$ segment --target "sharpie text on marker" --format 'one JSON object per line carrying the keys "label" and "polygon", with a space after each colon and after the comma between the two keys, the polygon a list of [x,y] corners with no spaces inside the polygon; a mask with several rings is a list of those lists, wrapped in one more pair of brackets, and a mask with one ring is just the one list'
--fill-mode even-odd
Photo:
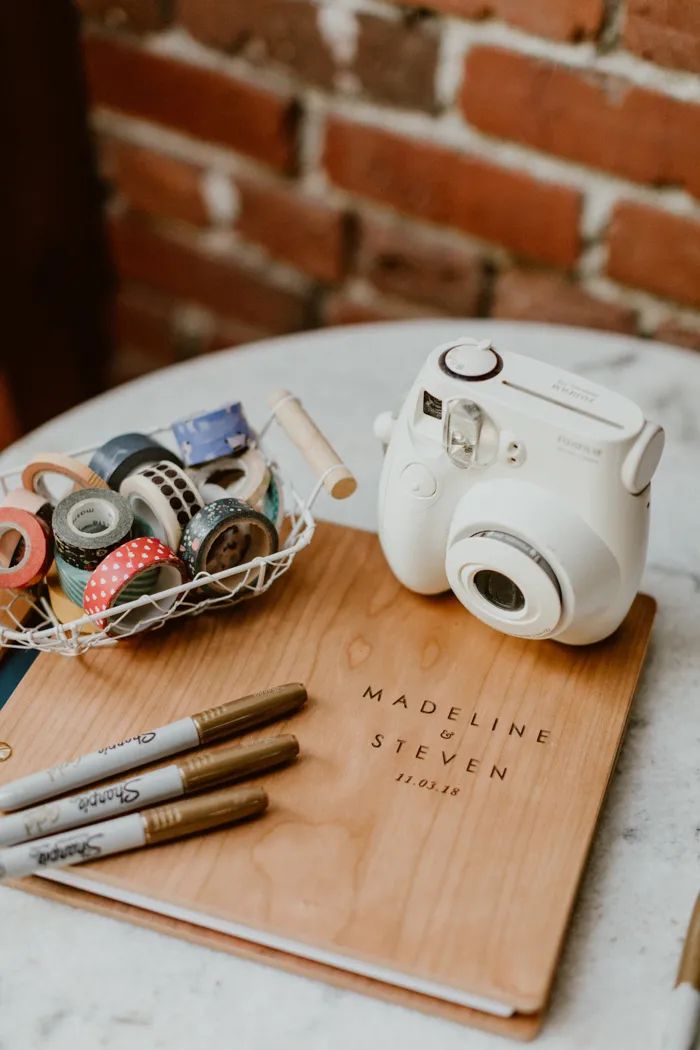
{"label": "sharpie text on marker", "polygon": [[109,745],[71,761],[0,786],[0,810],[13,811],[111,776],[199,746],[232,737],[254,727],[292,714],[306,702],[307,692],[302,683],[289,683],[259,692],[143,733],[115,745]]}
{"label": "sharpie text on marker", "polygon": [[178,801],[64,833],[0,849],[0,882],[33,874],[41,874],[49,869],[78,864],[113,854],[175,839],[258,815],[266,809],[268,802],[267,793],[260,787],[231,787]]}
{"label": "sharpie text on marker", "polygon": [[299,753],[298,741],[292,734],[262,738],[252,743],[196,753],[178,762],[144,774],[132,776],[122,781],[90,789],[85,792],[12,813],[0,818],[0,848],[91,823],[170,799],[219,786],[257,774],[296,759]]}

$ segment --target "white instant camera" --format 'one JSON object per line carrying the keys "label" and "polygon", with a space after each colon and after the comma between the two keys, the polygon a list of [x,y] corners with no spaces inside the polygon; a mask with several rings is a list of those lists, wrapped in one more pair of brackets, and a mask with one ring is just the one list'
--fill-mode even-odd
{"label": "white instant camera", "polygon": [[500,353],[487,341],[460,338],[440,346],[430,354],[396,419],[386,412],[375,421],[375,433],[387,445],[379,492],[379,533],[383,550],[395,575],[410,590],[429,595],[451,588],[467,610],[497,630],[523,638],[554,638],[570,644],[589,644],[609,636],[624,619],[637,592],[646,559],[651,480],[663,450],[664,434],[632,401],[556,367],[513,353]]}

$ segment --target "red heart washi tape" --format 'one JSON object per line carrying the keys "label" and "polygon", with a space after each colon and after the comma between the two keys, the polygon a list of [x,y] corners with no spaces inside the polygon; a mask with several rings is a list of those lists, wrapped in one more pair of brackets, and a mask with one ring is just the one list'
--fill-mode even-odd
{"label": "red heart washi tape", "polygon": [[[87,581],[83,602],[85,611],[89,614],[103,612],[120,604],[120,596],[126,587],[145,573],[151,573],[154,568],[162,570],[154,576],[151,593],[177,586],[188,579],[187,568],[170,548],[154,537],[141,537],[126,542],[110,553],[102,560]],[[142,623],[144,619],[162,615],[173,602],[176,596],[158,601],[157,607],[147,604],[129,614],[128,621],[120,626],[123,631],[133,626],[132,618]],[[97,620],[100,627],[105,625],[105,620]],[[126,596],[122,601],[130,601],[132,596]]]}

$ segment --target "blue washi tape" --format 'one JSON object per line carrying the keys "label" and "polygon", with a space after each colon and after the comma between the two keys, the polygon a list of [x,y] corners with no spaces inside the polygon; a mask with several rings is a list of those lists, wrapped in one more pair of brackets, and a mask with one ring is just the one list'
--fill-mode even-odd
{"label": "blue washi tape", "polygon": [[240,402],[235,402],[216,410],[191,417],[174,424],[172,428],[186,467],[192,467],[243,451],[254,437],[254,433],[247,422]]}
{"label": "blue washi tape", "polygon": [[89,464],[90,468],[103,478],[112,489],[118,490],[123,480],[144,465],[167,459],[182,467],[180,459],[175,453],[161,445],[151,437],[135,432],[116,436],[105,443],[94,452]]}

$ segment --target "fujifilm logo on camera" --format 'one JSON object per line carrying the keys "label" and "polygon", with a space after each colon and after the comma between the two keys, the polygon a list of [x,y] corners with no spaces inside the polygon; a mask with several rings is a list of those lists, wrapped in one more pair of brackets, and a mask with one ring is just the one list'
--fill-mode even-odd
{"label": "fujifilm logo on camera", "polygon": [[594,459],[599,460],[602,454],[602,448],[573,439],[564,434],[560,434],[557,440],[557,444],[567,450]]}
{"label": "fujifilm logo on camera", "polygon": [[552,385],[551,389],[566,396],[574,400],[591,404],[595,403],[598,395],[594,392],[572,384],[561,379],[557,379]]}

